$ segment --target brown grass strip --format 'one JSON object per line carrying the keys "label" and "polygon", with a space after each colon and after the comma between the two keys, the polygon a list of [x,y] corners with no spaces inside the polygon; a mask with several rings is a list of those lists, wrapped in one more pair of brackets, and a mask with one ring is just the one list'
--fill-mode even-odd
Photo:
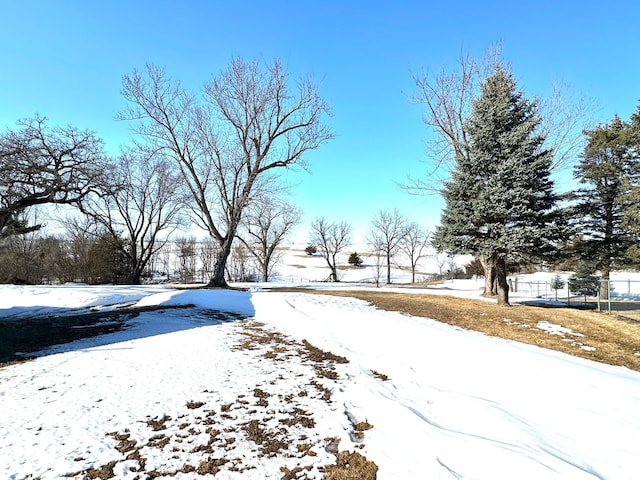
{"label": "brown grass strip", "polygon": [[[402,312],[410,315],[429,318],[440,322],[493,336],[533,345],[608,364],[624,366],[640,372],[640,322],[622,316],[567,308],[548,308],[518,305],[506,307],[483,301],[425,294],[408,293],[356,291],[299,290],[306,293],[323,294],[347,297],[354,297],[365,301],[382,310]],[[584,336],[554,335],[538,327],[538,322],[546,322],[567,328]],[[592,351],[586,350],[580,346],[596,348]]]}

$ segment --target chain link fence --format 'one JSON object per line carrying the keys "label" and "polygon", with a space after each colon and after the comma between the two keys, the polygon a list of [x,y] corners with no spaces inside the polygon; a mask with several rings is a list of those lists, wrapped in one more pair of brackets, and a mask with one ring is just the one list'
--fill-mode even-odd
{"label": "chain link fence", "polygon": [[593,309],[602,312],[621,315],[640,321],[640,279],[620,279],[600,280],[599,294],[594,296],[586,296],[573,293],[569,291],[568,283],[565,278],[562,288],[554,289],[554,281],[525,281],[513,277],[509,282],[511,291],[520,295],[532,297],[547,302],[555,302],[577,308]]}

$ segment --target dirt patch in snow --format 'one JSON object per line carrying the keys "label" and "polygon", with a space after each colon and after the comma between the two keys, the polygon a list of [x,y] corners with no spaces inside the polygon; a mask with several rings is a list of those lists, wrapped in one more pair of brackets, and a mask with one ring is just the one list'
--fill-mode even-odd
{"label": "dirt patch in snow", "polygon": [[[268,374],[255,380],[255,385],[248,385],[246,392],[238,392],[232,402],[217,395],[215,386],[202,392],[199,398],[187,401],[182,412],[142,419],[124,430],[106,433],[113,443],[112,459],[103,464],[93,464],[87,459],[77,459],[82,468],[67,474],[67,478],[85,479],[98,478],[102,479],[117,478],[116,472],[126,472],[138,478],[171,478],[185,474],[206,476],[224,472],[228,478],[242,478],[248,471],[265,467],[265,462],[278,465],[280,478],[284,480],[320,479],[347,480],[376,478],[377,466],[360,452],[339,450],[340,437],[351,438],[359,450],[364,448],[365,432],[374,427],[367,422],[357,419],[343,406],[349,431],[338,431],[319,426],[317,415],[340,408],[331,397],[338,381],[345,378],[340,366],[348,363],[348,359],[323,350],[305,340],[297,341],[254,321],[246,321],[238,323],[236,352],[249,355],[268,368]],[[278,379],[297,378],[297,382],[286,382],[287,392]]]}

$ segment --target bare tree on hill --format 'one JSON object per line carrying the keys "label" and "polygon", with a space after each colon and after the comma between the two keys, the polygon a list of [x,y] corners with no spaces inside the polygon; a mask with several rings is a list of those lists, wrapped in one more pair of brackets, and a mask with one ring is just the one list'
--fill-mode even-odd
{"label": "bare tree on hill", "polygon": [[280,253],[277,249],[281,244],[293,227],[299,223],[301,218],[301,211],[292,204],[267,198],[255,202],[247,208],[239,238],[255,258],[260,268],[263,282],[268,282],[275,265],[280,258]]}
{"label": "bare tree on hill", "polygon": [[406,255],[410,263],[412,275],[412,283],[415,283],[416,271],[418,263],[421,259],[426,257],[426,253],[425,251],[429,245],[430,236],[430,232],[422,228],[415,222],[409,222],[406,226],[405,234],[399,244],[400,251]]}
{"label": "bare tree on hill", "polygon": [[391,284],[391,270],[392,260],[395,256],[400,248],[400,244],[406,233],[406,228],[407,220],[396,208],[392,211],[380,210],[372,220],[369,235],[369,240],[384,256],[386,262],[387,274],[387,284]]}
{"label": "bare tree on hill", "polygon": [[336,261],[337,255],[345,249],[351,242],[351,226],[345,222],[328,222],[324,216],[313,220],[311,227],[310,243],[316,247],[321,255],[326,261],[331,271],[330,280],[334,282],[338,282],[337,265]]}

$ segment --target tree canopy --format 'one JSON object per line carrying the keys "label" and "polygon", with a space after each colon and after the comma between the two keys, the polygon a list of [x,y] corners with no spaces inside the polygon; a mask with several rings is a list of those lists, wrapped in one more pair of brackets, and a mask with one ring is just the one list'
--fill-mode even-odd
{"label": "tree canopy", "polygon": [[76,204],[99,185],[104,185],[107,160],[104,154],[102,141],[91,131],[83,131],[71,126],[61,127],[50,127],[44,117],[36,116],[30,119],[18,121],[18,129],[9,129],[0,136],[0,236],[24,233],[39,229],[40,225],[27,225],[23,215],[31,207],[47,204]]}

